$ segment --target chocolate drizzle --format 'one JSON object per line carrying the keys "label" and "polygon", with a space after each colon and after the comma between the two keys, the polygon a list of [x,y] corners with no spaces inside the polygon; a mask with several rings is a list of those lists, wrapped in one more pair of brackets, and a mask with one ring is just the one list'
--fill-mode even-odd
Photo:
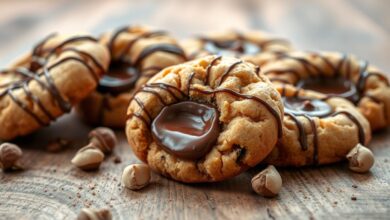
{"label": "chocolate drizzle", "polygon": [[[294,60],[301,64],[302,66],[309,75],[308,79],[301,79],[300,75],[295,68],[283,69],[269,70],[263,74],[267,75],[271,73],[278,75],[288,73],[293,74],[298,81],[296,86],[304,88],[306,87],[301,85],[307,83],[306,81],[316,81],[318,86],[324,83],[330,85],[335,84],[341,86],[344,84],[344,92],[334,93],[331,91],[325,91],[325,94],[327,93],[327,97],[323,100],[337,96],[346,98],[355,103],[355,104],[365,97],[369,98],[375,102],[384,105],[383,101],[377,99],[373,100],[371,95],[367,94],[365,90],[367,82],[369,78],[375,76],[377,77],[388,86],[390,86],[389,80],[382,74],[368,69],[369,65],[367,61],[361,61],[359,64],[359,71],[357,80],[355,83],[352,78],[352,68],[351,68],[353,60],[348,55],[343,54],[336,65],[333,65],[329,57],[326,56],[319,53],[309,53],[313,57],[320,58],[333,73],[331,77],[327,76],[325,67],[317,66],[305,58],[300,58],[287,55],[286,54],[281,57],[284,59],[289,59]],[[288,81],[278,77],[273,77],[270,81],[278,81],[284,83],[289,83]],[[308,89],[316,90],[310,86]],[[387,115],[385,108],[384,110],[384,115]],[[327,77],[326,81],[323,80]],[[324,92],[320,90],[319,92]]]}
{"label": "chocolate drizzle", "polygon": [[[100,75],[104,74],[104,69],[100,63],[91,55],[87,53],[71,47],[63,48],[68,44],[79,41],[91,41],[96,42],[96,39],[86,36],[78,36],[70,38],[57,45],[53,48],[45,49],[43,48],[47,41],[53,38],[56,35],[52,34],[47,37],[33,48],[31,57],[31,61],[28,68],[20,67],[18,68],[1,71],[0,74],[14,74],[19,75],[21,79],[10,83],[1,85],[0,88],[7,88],[0,93],[0,98],[4,97],[7,95],[21,108],[34,119],[39,124],[43,126],[48,125],[55,117],[36,95],[33,94],[28,85],[33,80],[37,82],[41,87],[49,92],[63,112],[69,112],[71,109],[71,104],[63,99],[51,76],[50,71],[55,68],[66,62],[75,61],[85,66],[89,71],[96,81],[98,81]],[[33,111],[31,106],[16,96],[13,91],[18,89],[22,89],[28,99],[38,106],[40,110],[44,113],[49,120],[47,121],[42,119],[38,114]],[[60,54],[67,51],[70,51],[78,55],[76,56],[68,56],[48,66],[47,65],[47,61],[51,56]],[[97,67],[98,71],[93,70]],[[43,76],[44,80],[40,78]]]}
{"label": "chocolate drizzle", "polygon": [[[113,60],[108,73],[104,76],[100,82],[98,90],[101,92],[116,94],[127,91],[132,88],[133,88],[140,76],[149,78],[165,67],[156,66],[144,68],[142,66],[142,62],[149,56],[157,52],[161,52],[176,55],[186,60],[184,52],[180,47],[174,44],[161,43],[150,45],[144,48],[143,49],[135,60],[131,61],[128,56],[135,44],[140,40],[158,36],[166,35],[166,33],[161,31],[149,32],[141,34],[128,42],[117,58],[114,54],[115,49],[114,46],[115,42],[121,34],[128,33],[133,30],[129,27],[123,27],[115,32],[109,41],[108,46]],[[110,73],[116,71],[115,75]],[[148,74],[143,74],[144,72],[148,72]]]}
{"label": "chocolate drizzle", "polygon": [[305,118],[310,124],[311,129],[313,136],[313,164],[316,165],[318,164],[318,133],[316,124],[314,118],[318,118],[331,117],[343,114],[351,120],[356,126],[358,130],[359,143],[365,144],[365,135],[363,127],[357,118],[352,114],[346,111],[340,111],[334,112],[330,105],[323,101],[318,99],[309,99],[298,96],[301,89],[297,89],[293,95],[289,97],[286,96],[286,88],[283,84],[283,88],[281,93],[285,108],[285,115],[292,119],[296,125],[299,133],[299,141],[301,146],[301,150],[304,151],[308,150],[307,134],[306,133],[302,121],[297,117],[301,116]]}
{"label": "chocolate drizzle", "polygon": [[[368,62],[361,62],[359,65],[359,77],[356,83],[352,83],[351,74],[352,74],[351,69],[352,60],[348,56],[344,54],[336,65],[332,65],[332,64],[328,57],[317,53],[313,53],[310,55],[321,58],[328,67],[332,69],[333,72],[332,77],[328,77],[329,79],[338,78],[342,78],[345,80],[350,80],[352,84],[356,85],[358,95],[360,100],[364,94],[364,90],[366,85],[367,79],[372,76],[376,76],[383,80],[389,86],[389,82],[387,78],[381,74],[376,72],[368,71]],[[300,58],[287,55],[285,55],[281,58],[286,59],[290,59],[299,62],[309,75],[308,79],[312,81],[312,78],[327,77],[324,69],[320,66],[316,66],[311,62],[304,58]],[[290,69],[269,70],[263,74],[267,75],[271,73],[279,74],[290,73],[294,75],[298,79],[298,83],[307,79],[302,79],[296,69],[292,68]],[[345,65],[346,70],[344,75],[342,69]],[[277,78],[270,79],[274,81],[278,81],[281,79]]]}
{"label": "chocolate drizzle", "polygon": [[[183,101],[190,100],[190,92],[195,92],[200,93],[204,95],[213,95],[212,100],[215,100],[215,95],[221,93],[228,94],[239,99],[249,99],[261,104],[266,107],[269,112],[274,116],[277,123],[278,131],[278,137],[281,138],[282,136],[282,121],[280,116],[277,110],[273,109],[267,102],[258,97],[251,95],[242,94],[227,88],[222,88],[210,90],[206,90],[198,88],[191,87],[192,81],[195,75],[193,72],[189,77],[187,84],[189,84],[183,87],[187,89],[187,93],[185,93],[175,86],[164,83],[149,83],[143,86],[137,93],[145,92],[153,95],[157,97],[161,102],[162,106],[169,106],[175,103]],[[153,120],[150,111],[149,113],[140,99],[134,95],[133,99],[137,104],[140,108],[141,111],[129,114],[128,119],[134,117],[139,118],[148,128]],[[221,59],[221,57],[217,56],[210,62],[206,69],[205,81],[208,82],[211,68],[216,65],[217,61]],[[166,92],[174,99],[173,103],[164,103],[161,94],[163,93],[152,90],[156,92],[151,92],[151,89],[156,89],[161,90]],[[240,64],[240,62],[235,62],[229,66],[221,78],[220,82],[221,84],[223,80],[234,68],[234,67]],[[206,152],[201,156],[203,156],[208,152]]]}

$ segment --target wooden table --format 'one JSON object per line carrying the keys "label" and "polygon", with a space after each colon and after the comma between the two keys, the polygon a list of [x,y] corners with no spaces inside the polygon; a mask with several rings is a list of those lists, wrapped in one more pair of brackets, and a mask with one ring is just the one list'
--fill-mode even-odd
{"label": "wooden table", "polygon": [[[126,165],[137,162],[126,141],[122,131],[116,131],[120,141],[113,156],[109,157],[98,172],[82,172],[69,163],[76,150],[86,143],[86,134],[91,128],[83,124],[74,113],[61,118],[51,126],[17,141],[23,147],[26,172],[0,173],[0,219],[74,219],[82,207],[109,207],[115,219],[325,219],[333,218],[352,219],[390,219],[390,129],[375,133],[371,146],[376,156],[376,164],[369,174],[358,174],[350,172],[345,163],[314,168],[292,169],[280,169],[283,180],[283,188],[278,197],[271,199],[261,198],[250,189],[250,178],[262,168],[255,168],[233,179],[219,183],[190,185],[178,183],[154,174],[152,184],[143,190],[133,192],[120,185],[121,172]],[[274,0],[264,1],[214,1],[206,0],[189,2],[177,0],[167,1],[79,1],[17,1],[8,0],[0,2],[0,65],[5,68],[8,62],[30,48],[35,42],[53,31],[66,32],[81,30],[97,34],[124,24],[147,24],[169,30],[179,37],[185,37],[195,33],[232,28],[243,30],[254,28],[264,29],[289,38],[297,48],[308,50],[337,50],[355,54],[370,61],[389,73],[390,29],[390,2],[357,0],[289,1]],[[47,142],[58,137],[73,139],[74,145],[58,153],[51,153],[44,150]],[[120,156],[122,163],[114,163],[114,155]]]}

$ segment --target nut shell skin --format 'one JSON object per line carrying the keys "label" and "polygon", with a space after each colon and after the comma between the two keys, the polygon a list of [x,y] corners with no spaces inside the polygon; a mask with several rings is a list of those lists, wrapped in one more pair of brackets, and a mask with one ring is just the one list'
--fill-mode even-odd
{"label": "nut shell skin", "polygon": [[133,190],[138,190],[142,188],[143,188],[149,184],[151,177],[151,172],[149,166],[144,164],[134,164],[127,166],[124,170],[122,176],[122,182],[125,186],[127,188]]}
{"label": "nut shell skin", "polygon": [[19,159],[22,157],[22,151],[17,145],[9,143],[4,143],[0,145],[0,168],[1,166],[4,171],[11,171],[9,170],[20,168],[18,164]]}
{"label": "nut shell skin", "polygon": [[95,209],[83,208],[80,212],[77,218],[77,220],[110,220],[112,219],[112,215],[110,211],[107,209],[101,209],[99,210]]}
{"label": "nut shell skin", "polygon": [[84,147],[79,150],[71,161],[74,165],[81,169],[85,171],[95,170],[99,168],[101,163],[104,159],[104,155],[102,151],[99,149],[90,144]]}
{"label": "nut shell skin", "polygon": [[371,150],[367,148],[360,144],[359,144],[349,152],[347,156],[346,156],[349,161],[349,167],[352,171],[360,173],[364,173],[369,171],[372,166],[373,166],[375,161],[374,156]]}
{"label": "nut shell skin", "polygon": [[252,187],[253,189],[256,193],[265,197],[276,197],[279,192],[282,186],[282,179],[280,175],[273,165],[269,165],[268,167],[253,177],[251,183],[252,183]]}
{"label": "nut shell skin", "polygon": [[98,127],[93,130],[89,133],[90,143],[99,148],[102,152],[106,154],[110,154],[115,146],[117,142],[117,139],[115,134],[114,131],[109,128],[103,127]]}

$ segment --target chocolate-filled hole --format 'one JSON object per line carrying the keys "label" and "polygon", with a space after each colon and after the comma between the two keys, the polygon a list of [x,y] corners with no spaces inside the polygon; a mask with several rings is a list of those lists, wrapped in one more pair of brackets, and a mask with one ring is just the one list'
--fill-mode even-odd
{"label": "chocolate-filled hole", "polygon": [[283,101],[285,109],[285,112],[288,113],[295,115],[306,115],[314,117],[324,117],[330,115],[333,111],[332,107],[327,103],[321,100],[315,99],[306,99],[298,97],[283,97]]}
{"label": "chocolate-filled hole", "polygon": [[257,45],[253,43],[246,41],[235,40],[233,41],[207,41],[204,47],[204,49],[213,54],[223,55],[228,56],[234,56],[242,54],[251,55],[257,54],[257,53],[261,52],[261,48]]}
{"label": "chocolate-filled hole", "polygon": [[347,99],[355,103],[359,100],[359,94],[355,85],[352,81],[344,77],[314,77],[300,80],[297,84],[297,87],[302,89],[311,90],[322,93],[332,97],[333,96],[342,97]]}
{"label": "chocolate-filled hole", "polygon": [[212,106],[191,101],[185,101],[164,107],[151,124],[152,135],[157,144],[165,150],[175,155],[180,158],[192,160],[196,160],[206,155],[217,140],[220,131],[219,127],[218,112],[216,108]]}
{"label": "chocolate-filled hole", "polygon": [[129,64],[125,62],[116,61],[111,63],[109,69],[100,81],[98,87],[98,91],[106,93],[116,94],[127,91],[133,88],[139,76],[138,70]]}

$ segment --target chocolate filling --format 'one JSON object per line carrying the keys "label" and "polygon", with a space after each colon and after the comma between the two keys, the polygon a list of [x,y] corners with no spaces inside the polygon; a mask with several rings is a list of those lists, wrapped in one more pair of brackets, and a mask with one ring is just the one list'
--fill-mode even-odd
{"label": "chocolate filling", "polygon": [[332,97],[336,96],[337,97],[342,97],[347,99],[355,103],[359,102],[360,96],[359,98],[359,93],[355,85],[352,81],[348,79],[343,77],[338,76],[336,77],[313,77],[301,80],[297,83],[297,87],[302,89],[311,90],[322,93],[327,94],[327,96]]}
{"label": "chocolate filling", "polygon": [[192,160],[198,159],[206,155],[217,140],[220,132],[218,122],[218,110],[211,106],[191,101],[185,101],[164,107],[157,117],[152,121],[151,128],[153,137],[157,144],[167,151],[175,155],[180,158]]}
{"label": "chocolate filling", "polygon": [[98,91],[101,92],[115,94],[121,93],[133,88],[140,74],[138,70],[131,65],[124,62],[112,62],[107,73],[100,81],[98,87]]}
{"label": "chocolate filling", "polygon": [[296,115],[306,115],[314,117],[324,117],[330,115],[333,111],[331,106],[325,102],[317,99],[306,99],[296,96],[294,97],[283,97],[284,107],[285,105],[285,111],[286,113],[290,113]]}

